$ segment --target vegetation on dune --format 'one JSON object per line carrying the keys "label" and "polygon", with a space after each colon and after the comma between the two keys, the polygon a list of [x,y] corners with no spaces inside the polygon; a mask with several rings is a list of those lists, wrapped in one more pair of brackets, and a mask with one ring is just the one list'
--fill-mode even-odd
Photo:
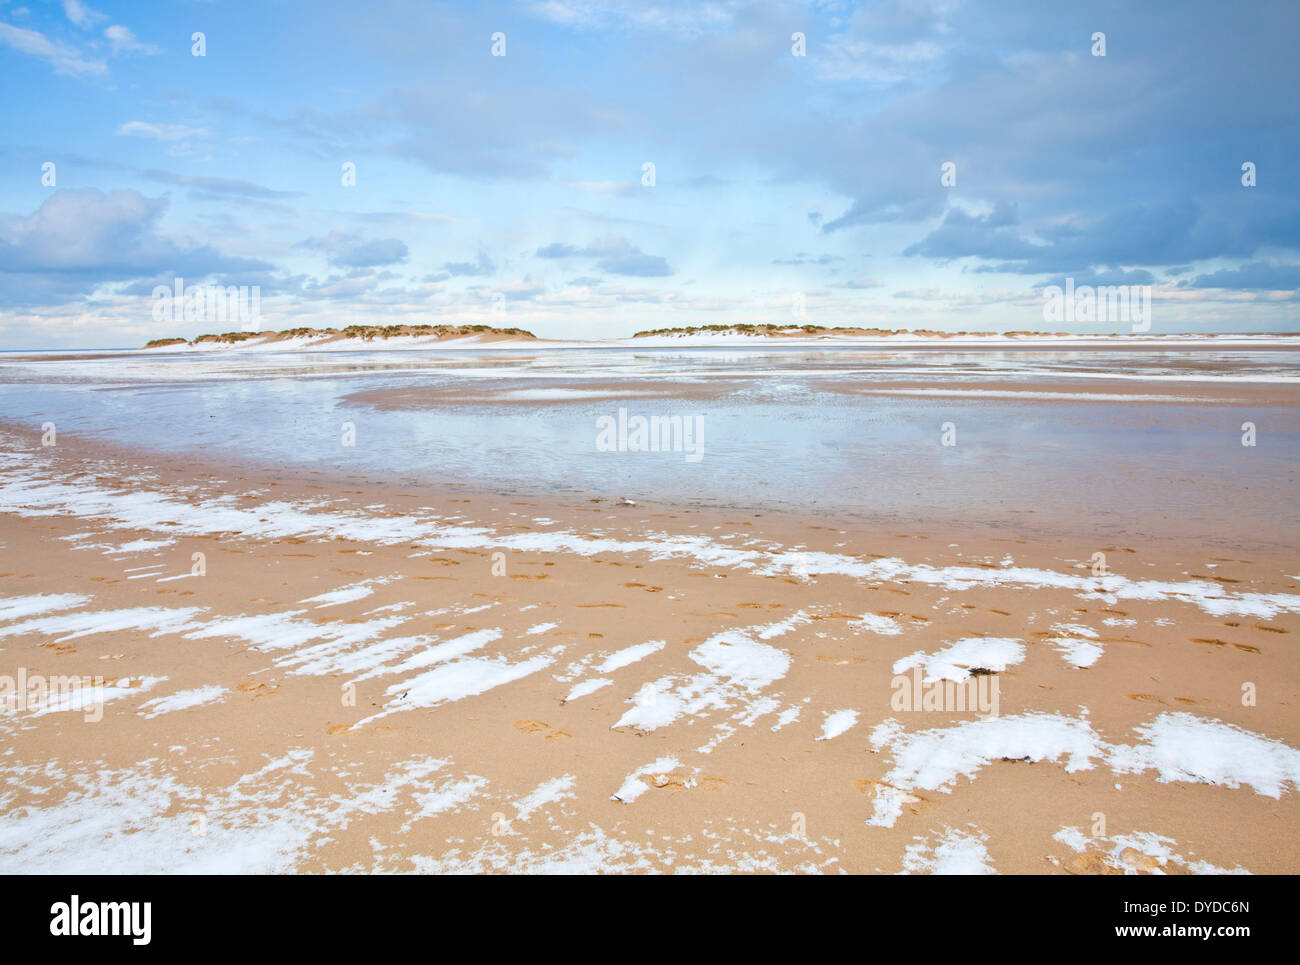
{"label": "vegetation on dune", "polygon": [[383,326],[367,325],[350,325],[341,330],[341,334],[345,337],[369,340],[401,336],[423,336],[452,337],[476,334],[499,334],[534,338],[533,333],[517,328],[498,328],[481,324],[452,326],[446,325],[430,325],[426,324],[412,325],[399,324]]}
{"label": "vegetation on dune", "polygon": [[211,343],[234,344],[258,337],[275,341],[301,337],[324,338],[352,338],[368,341],[403,336],[432,336],[440,338],[459,337],[482,334],[511,336],[530,339],[536,338],[531,332],[518,328],[498,328],[484,324],[461,325],[400,324],[390,325],[373,325],[353,324],[342,329],[301,327],[275,332],[250,332],[240,331],[217,334],[204,334],[188,341],[182,338],[162,338],[149,341],[144,348],[155,348],[173,345]]}
{"label": "vegetation on dune", "polygon": [[239,331],[220,334],[205,334],[193,339],[190,344],[207,343],[214,342],[219,343],[232,344],[258,337],[260,333]]}

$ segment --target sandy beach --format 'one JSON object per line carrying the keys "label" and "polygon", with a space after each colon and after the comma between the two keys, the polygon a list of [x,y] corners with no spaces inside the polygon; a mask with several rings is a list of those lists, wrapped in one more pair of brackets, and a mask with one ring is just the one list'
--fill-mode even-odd
{"label": "sandy beach", "polygon": [[[1031,457],[1012,463],[1020,476],[985,513],[912,512],[898,475],[872,476],[871,497],[851,512],[829,498],[834,472],[814,461],[791,472],[804,504],[737,490],[729,505],[658,491],[647,459],[676,453],[598,453],[624,468],[557,487],[530,475],[527,452],[506,485],[411,462],[380,472],[344,460],[309,460],[283,442],[281,465],[249,442],[244,459],[222,449],[219,439],[241,441],[243,409],[211,409],[213,445],[175,436],[177,422],[126,435],[117,414],[193,384],[188,376],[108,380],[76,393],[80,417],[59,417],[56,445],[5,395],[0,466],[0,680],[23,678],[28,704],[5,706],[0,868],[7,872],[717,872],[1122,874],[1121,873],[1296,873],[1300,700],[1294,634],[1300,633],[1300,561],[1294,551],[1294,448],[1230,473],[1201,452],[1145,478],[1120,443],[1079,457],[1111,467],[1133,495],[1133,510],[1102,518],[1081,508],[1089,493],[1060,491],[1046,464]],[[822,359],[785,359],[758,378],[582,375],[544,359],[542,379],[458,361],[445,385],[409,373],[404,384],[376,383],[388,374],[330,379],[334,421],[375,417],[449,420],[479,412],[491,425],[521,408],[531,419],[578,422],[589,449],[596,433],[589,412],[653,405],[711,420],[728,398],[752,401],[758,384],[796,398]],[[930,404],[916,393],[974,393],[979,406],[1054,406],[1117,437],[1200,429],[1201,407],[1221,414],[1240,450],[1239,422],[1254,418],[1290,446],[1298,396],[1284,376],[1271,381],[974,372],[940,383],[903,372],[888,383],[842,368],[815,395]],[[234,381],[269,413],[260,430],[310,430],[274,406],[276,378]],[[974,503],[990,450],[968,465],[950,464],[953,493]],[[701,466],[744,472],[711,421]],[[81,694],[32,702],[35,678],[92,682]],[[1194,358],[1161,361],[1166,376],[1187,376]]]}

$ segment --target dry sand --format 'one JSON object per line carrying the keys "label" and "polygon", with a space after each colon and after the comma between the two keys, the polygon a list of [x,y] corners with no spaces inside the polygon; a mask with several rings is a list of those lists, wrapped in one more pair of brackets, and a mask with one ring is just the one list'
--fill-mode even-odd
{"label": "dry sand", "polygon": [[[1293,553],[1212,552],[1187,539],[1096,545],[1086,531],[1051,542],[983,532],[874,530],[860,523],[603,501],[579,492],[541,499],[207,465],[196,459],[123,452],[61,434],[57,448],[11,451],[1,473],[0,674],[95,675],[118,684],[96,724],[76,712],[5,712],[0,871],[737,871],[1085,873],[1300,870],[1296,782],[1300,780],[1296,637],[1300,630],[1300,568]],[[949,669],[997,685],[998,713],[891,708],[895,662],[973,638],[1011,642],[1003,670],[986,651]],[[163,713],[152,701],[178,694],[210,700]],[[1255,706],[1243,706],[1243,684],[1257,688]],[[200,552],[207,575],[188,577]],[[1110,575],[1093,575],[1099,551]]]}

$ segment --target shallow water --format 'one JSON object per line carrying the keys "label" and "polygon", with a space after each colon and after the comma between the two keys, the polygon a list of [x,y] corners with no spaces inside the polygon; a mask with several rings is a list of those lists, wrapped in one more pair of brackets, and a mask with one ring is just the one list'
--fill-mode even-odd
{"label": "shallow water", "polygon": [[[195,450],[242,463],[431,482],[458,481],[475,487],[520,493],[565,490],[667,503],[709,502],[718,505],[937,524],[950,520],[1004,525],[1011,537],[1063,522],[1100,533],[1201,533],[1212,539],[1287,541],[1295,534],[1288,506],[1300,461],[1300,424],[1294,406],[1246,406],[1216,401],[1162,405],[1139,399],[1126,401],[851,394],[846,387],[877,388],[891,381],[940,385],[951,379],[1017,382],[1016,390],[1087,395],[1096,378],[1131,378],[1133,396],[1197,392],[1198,387],[1277,381],[1277,397],[1287,402],[1300,376],[1294,352],[1194,351],[925,350],[635,349],[623,348],[225,353],[86,358],[0,358],[0,420],[31,427],[33,446],[47,420],[64,433],[170,453]],[[599,452],[597,421],[623,408],[631,415],[700,417],[703,457],[691,462],[684,452]],[[345,398],[359,391],[437,389],[423,408],[384,409]],[[616,382],[649,396],[607,399],[591,383]],[[1243,420],[1257,426],[1257,446],[1241,446]],[[955,425],[956,446],[941,445],[943,423]],[[341,444],[344,422],[355,426],[355,446]]]}

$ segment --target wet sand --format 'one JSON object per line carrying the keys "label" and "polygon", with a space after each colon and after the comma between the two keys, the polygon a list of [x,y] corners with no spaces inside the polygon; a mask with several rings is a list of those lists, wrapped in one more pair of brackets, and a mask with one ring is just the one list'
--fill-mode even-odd
{"label": "wet sand", "polygon": [[[1085,377],[1038,375],[1022,379],[975,376],[917,379],[892,378],[887,381],[827,381],[819,390],[856,396],[1010,399],[1021,402],[1134,402],[1164,405],[1215,404],[1277,408],[1292,408],[1300,394],[1300,387],[1273,383],[1194,381],[1132,381],[1090,373]],[[544,388],[520,380],[482,385],[426,385],[358,390],[343,397],[346,403],[385,411],[450,409],[468,405],[526,407],[588,403],[593,400],[656,400],[699,403],[719,400],[746,387],[752,380],[721,376],[704,381],[649,378],[641,381],[569,378],[549,380]]]}

